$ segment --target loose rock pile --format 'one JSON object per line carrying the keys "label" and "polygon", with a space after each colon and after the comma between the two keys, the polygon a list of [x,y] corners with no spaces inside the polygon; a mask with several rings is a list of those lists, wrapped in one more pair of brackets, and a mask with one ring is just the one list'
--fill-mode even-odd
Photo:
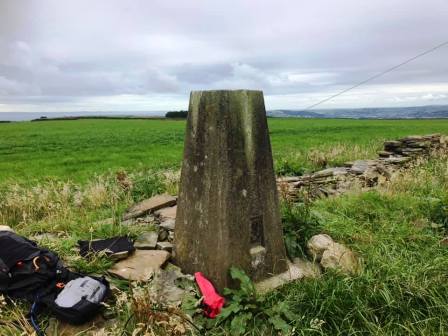
{"label": "loose rock pile", "polygon": [[340,270],[341,271],[348,274],[355,274],[359,270],[360,262],[357,256],[352,251],[342,244],[334,242],[332,238],[326,234],[319,234],[310,238],[307,244],[307,253],[315,262],[319,262],[321,267],[325,270],[330,269]]}
{"label": "loose rock pile", "polygon": [[143,225],[149,229],[140,235],[137,239],[134,244],[136,251],[125,259],[118,262],[108,272],[124,279],[135,281],[148,281],[155,274],[170,260],[173,249],[174,231],[175,223],[177,198],[169,195],[164,194],[152,197],[134,205],[124,214],[122,224],[127,225]]}
{"label": "loose rock pile", "polygon": [[425,158],[429,157],[438,151],[447,149],[447,138],[438,134],[433,135],[419,136],[410,136],[394,141],[386,141],[384,144],[384,150],[378,153],[380,158],[373,160],[358,160],[346,163],[344,167],[338,167],[325,169],[314,173],[301,176],[287,177],[282,177],[277,180],[278,187],[281,195],[286,199],[293,201],[299,199],[301,195],[305,194],[311,198],[317,198],[338,195],[355,188],[370,188],[378,185],[390,180],[393,175],[398,171],[409,166],[414,161],[419,158]]}
{"label": "loose rock pile", "polygon": [[174,232],[177,207],[177,197],[176,197],[165,194],[154,196],[132,206],[123,216],[123,220],[122,224],[128,225],[143,224],[154,224],[156,228],[156,231],[150,231],[142,235],[135,243],[135,247],[142,250],[155,249],[164,250],[170,252],[172,251],[172,243],[174,239]]}

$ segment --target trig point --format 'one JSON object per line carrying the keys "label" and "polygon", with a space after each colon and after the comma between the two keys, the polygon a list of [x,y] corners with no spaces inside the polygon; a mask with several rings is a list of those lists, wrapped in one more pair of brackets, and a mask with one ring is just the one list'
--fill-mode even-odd
{"label": "trig point", "polygon": [[190,100],[175,233],[176,259],[178,265],[187,273],[202,272],[220,289],[232,286],[228,271],[232,265],[244,269],[255,282],[287,270],[287,262],[283,238],[274,170],[263,95],[262,91],[240,90],[219,90],[217,91],[195,91],[191,93]]}

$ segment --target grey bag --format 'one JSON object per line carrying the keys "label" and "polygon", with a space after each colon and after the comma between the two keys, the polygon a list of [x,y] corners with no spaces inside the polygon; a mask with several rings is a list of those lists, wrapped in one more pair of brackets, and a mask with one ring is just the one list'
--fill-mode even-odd
{"label": "grey bag", "polygon": [[90,277],[83,277],[72,280],[65,285],[64,289],[60,292],[56,298],[55,303],[58,306],[64,308],[69,308],[73,307],[77,304],[82,300],[86,300],[92,303],[98,303],[102,302],[106,294],[107,288],[103,283]]}

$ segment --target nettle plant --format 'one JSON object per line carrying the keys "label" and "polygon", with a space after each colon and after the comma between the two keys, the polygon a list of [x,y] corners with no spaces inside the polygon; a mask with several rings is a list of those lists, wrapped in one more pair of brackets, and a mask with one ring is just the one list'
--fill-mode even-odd
{"label": "nettle plant", "polygon": [[230,329],[232,335],[242,335],[255,328],[266,329],[273,329],[279,332],[288,333],[292,328],[288,323],[298,318],[289,310],[286,302],[281,302],[273,306],[268,302],[264,296],[257,295],[255,287],[249,277],[240,269],[232,266],[230,273],[232,279],[240,281],[240,287],[237,289],[224,289],[224,295],[228,298],[230,303],[225,307],[217,318],[216,325],[220,325]]}

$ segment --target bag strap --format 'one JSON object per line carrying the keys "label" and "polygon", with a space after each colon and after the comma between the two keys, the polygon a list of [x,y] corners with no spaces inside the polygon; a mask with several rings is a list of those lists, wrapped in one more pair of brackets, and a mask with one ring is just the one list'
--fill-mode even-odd
{"label": "bag strap", "polygon": [[30,310],[29,315],[30,322],[33,327],[33,328],[35,331],[37,336],[45,336],[45,334],[40,327],[37,321],[37,313],[38,307],[40,303],[40,299],[39,295],[36,295],[35,299],[32,305]]}

